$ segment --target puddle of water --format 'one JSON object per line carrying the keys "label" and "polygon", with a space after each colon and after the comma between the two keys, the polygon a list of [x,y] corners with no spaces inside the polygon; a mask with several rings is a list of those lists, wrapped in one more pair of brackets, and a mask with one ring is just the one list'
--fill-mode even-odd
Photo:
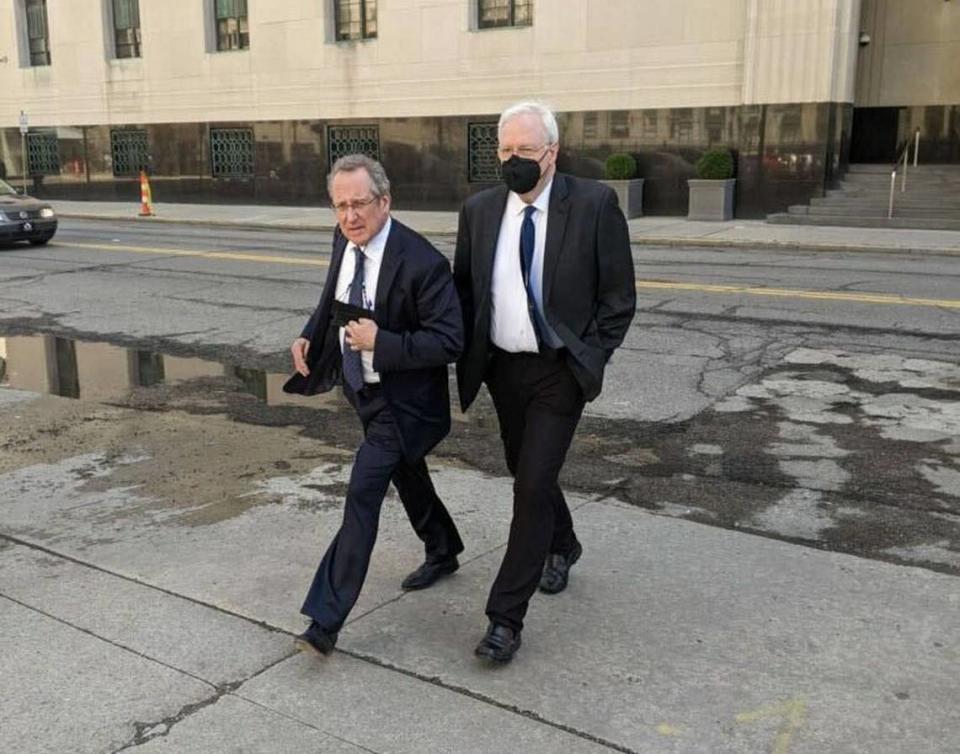
{"label": "puddle of water", "polygon": [[227,380],[234,392],[246,393],[269,406],[293,405],[311,408],[339,409],[347,405],[339,390],[320,396],[306,397],[284,393],[282,387],[289,375],[196,358],[186,358],[152,351],[124,348],[102,342],[77,340],[49,335],[0,337],[0,387],[98,402],[121,401],[138,389],[182,384],[194,380]]}

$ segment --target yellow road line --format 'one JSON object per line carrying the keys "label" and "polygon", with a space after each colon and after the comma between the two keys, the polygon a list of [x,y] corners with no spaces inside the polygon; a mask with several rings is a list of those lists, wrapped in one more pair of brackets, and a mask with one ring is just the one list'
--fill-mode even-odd
{"label": "yellow road line", "polygon": [[185,250],[157,247],[130,246],[117,244],[95,244],[70,242],[61,245],[77,248],[118,252],[204,258],[236,261],[259,262],[294,265],[326,267],[330,264],[327,259],[258,255],[236,252],[217,252],[194,250]]}
{"label": "yellow road line", "polygon": [[[636,282],[636,290],[674,290],[716,294],[760,296],[793,299],[836,301],[890,305],[960,309],[960,300],[920,298],[868,292],[856,293],[758,287],[731,285],[671,282],[664,281],[640,280]],[[108,244],[72,243],[56,244],[74,248],[118,252],[216,259],[235,261],[320,267],[329,267],[329,260],[324,258],[314,258],[261,255],[237,252],[222,252]]]}
{"label": "yellow road line", "polygon": [[960,309],[960,300],[916,298],[892,294],[871,293],[867,292],[857,293],[754,287],[731,285],[680,283],[641,280],[636,283],[637,290],[647,289],[688,291],[718,294],[735,294],[784,298],[838,301],[893,305],[951,308]]}

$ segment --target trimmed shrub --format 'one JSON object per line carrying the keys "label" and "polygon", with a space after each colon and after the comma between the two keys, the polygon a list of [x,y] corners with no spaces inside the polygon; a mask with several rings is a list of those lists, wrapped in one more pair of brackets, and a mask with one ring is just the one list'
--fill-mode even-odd
{"label": "trimmed shrub", "polygon": [[716,180],[728,179],[734,177],[734,163],[732,155],[728,149],[714,149],[706,152],[696,164],[697,177],[701,179]]}
{"label": "trimmed shrub", "polygon": [[637,165],[636,161],[630,154],[622,153],[616,153],[609,156],[605,163],[605,175],[607,180],[626,180],[635,177],[637,170]]}

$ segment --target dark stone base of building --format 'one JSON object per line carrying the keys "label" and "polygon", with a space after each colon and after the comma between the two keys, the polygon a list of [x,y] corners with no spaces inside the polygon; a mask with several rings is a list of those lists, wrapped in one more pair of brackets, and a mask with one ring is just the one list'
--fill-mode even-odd
{"label": "dark stone base of building", "polygon": [[[284,121],[65,127],[30,130],[30,191],[46,198],[139,201],[138,169],[148,167],[155,201],[258,204],[315,205],[327,203],[325,177],[333,158],[354,151],[364,151],[382,159],[392,180],[395,206],[408,209],[456,210],[465,197],[497,181],[496,115],[374,119],[361,121]],[[876,112],[834,102],[753,106],[573,112],[559,114],[561,133],[560,170],[602,179],[606,157],[623,151],[635,156],[644,185],[644,213],[652,215],[686,215],[688,178],[695,177],[695,163],[708,148],[727,147],[735,153],[737,169],[737,217],[758,218],[819,196],[841,176],[853,154],[892,160],[898,142],[907,137],[905,108]],[[924,108],[921,160],[960,163],[960,106]],[[22,162],[21,137],[15,128],[0,131],[4,173],[18,186]],[[881,139],[877,132],[879,122],[886,124]]]}

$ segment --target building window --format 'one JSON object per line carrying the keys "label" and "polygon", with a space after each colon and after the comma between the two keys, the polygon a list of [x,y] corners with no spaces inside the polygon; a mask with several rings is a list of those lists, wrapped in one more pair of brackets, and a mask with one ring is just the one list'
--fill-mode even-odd
{"label": "building window", "polygon": [[480,28],[489,28],[523,26],[528,26],[532,24],[532,0],[478,0],[478,24]]}
{"label": "building window", "polygon": [[672,141],[679,143],[690,143],[693,137],[694,127],[693,110],[685,108],[671,110],[670,119],[670,137]]}
{"label": "building window", "polygon": [[335,161],[343,156],[351,154],[364,154],[373,159],[379,160],[379,130],[377,126],[370,125],[366,126],[330,126],[327,130],[328,156],[328,165],[332,166]]}
{"label": "building window", "polygon": [[373,38],[377,38],[377,0],[334,0],[336,39],[340,41]]}
{"label": "building window", "polygon": [[501,180],[500,161],[497,154],[498,142],[498,125],[495,121],[487,123],[474,123],[468,124],[468,182],[497,182]]}
{"label": "building window", "polygon": [[147,169],[149,160],[147,142],[147,132],[142,129],[118,129],[111,131],[111,147],[113,174],[117,176],[137,175],[142,170]]}
{"label": "building window", "polygon": [[25,0],[26,21],[30,66],[49,66],[51,62],[49,43],[49,34],[47,18],[46,0]]}
{"label": "building window", "polygon": [[641,115],[641,121],[642,137],[646,140],[656,140],[659,133],[659,111],[644,111]]}
{"label": "building window", "polygon": [[708,144],[724,141],[724,111],[720,108],[708,108],[705,115],[704,123]]}
{"label": "building window", "polygon": [[78,365],[76,351],[76,341],[54,337],[54,349],[56,376],[56,384],[53,392],[58,396],[77,399],[80,397],[80,391]]}
{"label": "building window", "polygon": [[210,134],[211,169],[213,177],[252,177],[254,173],[254,139],[252,129],[240,128],[212,128]]}
{"label": "building window", "polygon": [[610,138],[629,138],[630,134],[630,120],[628,111],[611,111],[609,124],[610,128]]}
{"label": "building window", "polygon": [[114,32],[116,58],[136,58],[141,57],[141,35],[139,5],[139,0],[112,0],[112,16]]}
{"label": "building window", "polygon": [[60,160],[57,133],[29,133],[26,138],[28,173],[33,176],[42,175],[60,175]]}
{"label": "building window", "polygon": [[215,0],[215,14],[218,51],[240,50],[249,48],[249,32],[247,6],[247,0]]}
{"label": "building window", "polygon": [[783,113],[780,122],[780,144],[795,144],[802,143],[802,119],[798,105],[795,110],[792,108]]}
{"label": "building window", "polygon": [[595,140],[598,136],[599,114],[595,111],[590,111],[583,114],[583,136],[585,140]]}

